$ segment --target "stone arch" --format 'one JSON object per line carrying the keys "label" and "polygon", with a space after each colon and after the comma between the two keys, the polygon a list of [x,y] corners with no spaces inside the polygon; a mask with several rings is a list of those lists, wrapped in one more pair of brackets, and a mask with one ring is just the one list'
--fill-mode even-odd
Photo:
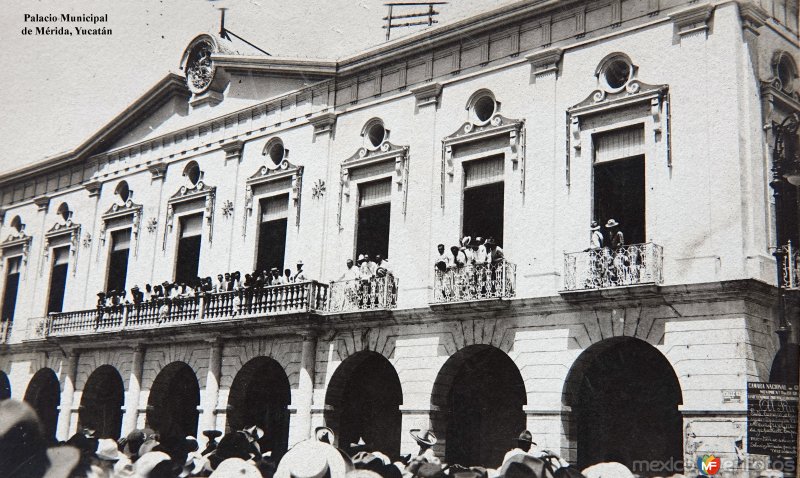
{"label": "stone arch", "polygon": [[168,366],[174,362],[183,362],[191,368],[201,388],[205,388],[209,360],[210,348],[209,344],[187,343],[181,343],[147,348],[144,358],[142,384],[143,389],[151,388],[157,376]]}
{"label": "stone arch", "polygon": [[346,449],[351,444],[363,438],[370,448],[380,451],[393,458],[399,458],[402,421],[400,406],[403,402],[403,392],[398,374],[391,362],[381,354],[373,351],[364,350],[351,355],[341,363],[334,373],[327,387],[325,399],[326,408],[325,417],[326,424],[333,429],[340,448]]}
{"label": "stone arch", "polygon": [[291,393],[289,380],[283,367],[275,360],[269,357],[261,356],[249,360],[236,375],[231,385],[228,397],[227,418],[227,432],[238,430],[256,425],[266,432],[259,442],[262,452],[271,451],[273,457],[279,458],[288,450],[289,428],[289,411],[288,407],[291,402]]}
{"label": "stone arch", "polygon": [[37,413],[45,431],[45,437],[50,440],[55,440],[56,429],[58,420],[61,390],[59,379],[57,374],[51,368],[42,368],[37,371],[29,382],[23,399],[30,404]]}
{"label": "stone arch", "polygon": [[0,400],[11,398],[11,385],[8,376],[4,371],[0,371]]}
{"label": "stone arch", "polygon": [[116,439],[120,438],[125,389],[123,380],[117,369],[110,365],[102,365],[94,370],[87,380],[82,392],[79,413],[79,428],[87,427],[95,430],[97,438],[109,438]]}
{"label": "stone arch", "polygon": [[587,348],[571,366],[562,390],[562,403],[569,411],[564,418],[564,431],[570,448],[576,448],[577,456],[570,457],[581,468],[603,461],[618,461],[630,467],[637,460],[682,460],[682,418],[678,408],[682,401],[682,392],[678,378],[668,359],[654,346],[643,340],[630,337],[614,337],[599,342]]}
{"label": "stone arch", "polygon": [[160,371],[151,385],[148,399],[146,419],[147,426],[160,433],[162,441],[167,444],[178,441],[188,435],[195,435],[198,427],[198,407],[200,403],[200,389],[195,371],[185,362],[177,361],[169,364]]}
{"label": "stone arch", "polygon": [[290,388],[297,388],[299,380],[301,345],[299,340],[293,341],[288,338],[281,340],[275,340],[271,338],[260,338],[236,343],[226,343],[223,350],[220,383],[220,389],[230,389],[235,378],[247,362],[260,357],[267,357],[278,363],[282,368],[290,383]]}
{"label": "stone arch", "polygon": [[445,461],[452,463],[498,467],[511,439],[527,427],[523,407],[527,402],[527,394],[524,382],[518,367],[507,353],[496,347],[484,344],[476,344],[464,347],[449,358],[441,368],[434,383],[431,397],[433,429],[444,448]]}

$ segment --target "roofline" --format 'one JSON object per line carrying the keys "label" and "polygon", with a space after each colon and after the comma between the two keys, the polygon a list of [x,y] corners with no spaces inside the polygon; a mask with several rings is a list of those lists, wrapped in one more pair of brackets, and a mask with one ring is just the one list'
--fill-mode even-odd
{"label": "roofline", "polygon": [[66,151],[11,171],[0,174],[0,184],[12,179],[21,179],[34,174],[40,174],[44,172],[62,167],[90,156],[99,147],[117,138],[129,124],[145,113],[160,106],[173,97],[182,94],[188,98],[190,93],[185,83],[185,78],[173,72],[170,72],[141,96],[72,151]]}
{"label": "roofline", "polygon": [[240,71],[251,71],[288,76],[298,76],[307,77],[311,76],[322,79],[336,76],[338,68],[338,62],[334,60],[287,58],[276,57],[250,56],[223,54],[215,54],[211,57],[217,66],[231,72]]}

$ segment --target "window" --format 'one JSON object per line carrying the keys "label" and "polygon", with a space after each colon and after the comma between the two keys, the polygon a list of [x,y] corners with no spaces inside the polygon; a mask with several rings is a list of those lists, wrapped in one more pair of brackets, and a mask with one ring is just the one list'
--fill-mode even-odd
{"label": "window", "polygon": [[132,193],[126,181],[121,181],[115,189],[115,193],[121,200],[124,204],[131,197]]}
{"label": "window", "polygon": [[500,155],[489,158],[464,162],[464,185],[462,223],[463,227],[462,236],[480,237],[484,238],[493,237],[500,247],[503,243],[504,217],[504,156]]}
{"label": "window", "polygon": [[289,199],[288,194],[260,199],[260,219],[256,265],[256,270],[263,271],[268,271],[273,267],[277,267],[282,273],[285,257],[285,250],[288,221]]}
{"label": "window", "polygon": [[356,254],[367,254],[372,258],[379,253],[384,258],[388,258],[391,206],[391,178],[358,184],[359,193],[356,244]]}
{"label": "window", "polygon": [[487,123],[495,113],[496,105],[494,98],[488,95],[480,97],[475,103],[473,107],[473,112],[479,123]]}
{"label": "window", "polygon": [[183,171],[183,175],[193,186],[197,184],[202,178],[202,172],[199,167],[199,165],[194,161],[190,161],[186,166]]}
{"label": "window", "polygon": [[62,220],[66,222],[67,221],[71,219],[72,215],[72,211],[70,211],[67,203],[61,203],[57,211],[58,216],[62,218]]}
{"label": "window", "polygon": [[795,62],[788,53],[781,51],[776,54],[773,61],[773,70],[774,76],[780,80],[780,88],[784,91],[791,94],[794,90],[794,83],[797,76],[797,70]]}
{"label": "window", "polygon": [[634,72],[634,66],[628,57],[623,54],[619,53],[611,55],[602,61],[597,72],[604,87],[611,92],[617,92],[624,88],[629,81],[633,78]]}
{"label": "window", "polygon": [[60,247],[54,248],[52,252],[53,257],[52,262],[48,300],[47,313],[58,312],[62,311],[66,285],[67,273],[69,258],[69,246]]}
{"label": "window", "polygon": [[366,126],[366,133],[367,139],[369,143],[373,149],[380,147],[387,138],[387,133],[388,133],[383,124],[380,120],[373,120]]}
{"label": "window", "polygon": [[180,217],[180,232],[176,265],[175,282],[190,285],[194,284],[198,276],[199,263],[202,237],[202,226],[203,214],[194,214]]}
{"label": "window", "polygon": [[[640,125],[635,127],[620,129],[594,135],[593,139],[595,159],[594,168],[594,217],[602,227],[612,219],[617,222],[627,244],[637,244],[644,243],[646,239],[645,216],[645,168],[644,145],[644,127]],[[605,244],[610,246],[610,238],[605,236]],[[603,231],[608,232],[604,226]]]}
{"label": "window", "polygon": [[10,224],[11,227],[15,230],[17,234],[21,233],[24,229],[24,225],[21,220],[20,216],[16,215],[12,220]]}
{"label": "window", "polygon": [[109,263],[107,275],[106,286],[106,291],[121,291],[125,289],[131,236],[131,228],[119,230],[111,232],[111,249],[109,257]]}
{"label": "window", "polygon": [[21,268],[22,256],[8,258],[6,264],[7,269],[2,308],[2,321],[13,321],[18,290]]}
{"label": "window", "polygon": [[274,166],[279,166],[285,157],[287,151],[284,146],[281,140],[277,139],[269,142],[266,147],[265,151],[265,155],[268,155]]}

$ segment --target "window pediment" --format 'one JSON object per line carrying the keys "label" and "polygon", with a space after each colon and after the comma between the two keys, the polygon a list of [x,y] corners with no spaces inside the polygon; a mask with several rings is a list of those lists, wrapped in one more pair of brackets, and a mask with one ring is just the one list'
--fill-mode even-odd
{"label": "window pediment", "polygon": [[143,208],[142,204],[137,204],[128,198],[123,204],[115,203],[101,216],[101,223],[100,238],[103,245],[105,245],[106,239],[106,231],[110,223],[128,219],[130,221],[134,243],[138,240],[139,231]]}
{"label": "window pediment", "polygon": [[[16,234],[10,234],[0,245],[0,258],[1,260],[3,256],[13,255],[18,252],[22,254],[22,261],[23,265],[27,264],[32,237],[25,234],[23,230]],[[5,264],[0,260],[0,268]]]}
{"label": "window pediment", "polygon": [[184,206],[188,208],[196,207],[204,209],[204,217],[206,221],[208,229],[208,239],[210,243],[213,239],[214,205],[216,193],[216,187],[208,186],[204,181],[199,181],[192,187],[183,185],[168,199],[163,243],[162,250],[166,250],[167,238],[172,231],[174,226],[175,207]]}
{"label": "window pediment", "polygon": [[[69,257],[74,261],[78,251],[78,244],[80,236],[81,225],[75,224],[70,220],[63,222],[57,222],[45,233],[44,240],[44,261],[42,261],[42,268],[49,260],[51,246],[69,244]],[[71,268],[73,277],[75,276],[77,268],[73,265]],[[40,269],[40,274],[43,272]]]}
{"label": "window pediment", "polygon": [[[304,167],[296,165],[290,162],[284,157],[276,167],[271,168],[266,165],[263,166],[246,180],[245,209],[245,219],[243,222],[243,228],[242,235],[246,237],[247,223],[247,218],[252,216],[253,204],[253,197],[258,189],[262,187],[266,188],[271,186],[275,186],[283,190],[289,189],[290,198],[296,209],[295,225],[299,227],[302,184],[302,180]],[[286,184],[282,187],[282,181]]]}
{"label": "window pediment", "polygon": [[405,216],[407,199],[407,187],[404,187],[408,174],[408,159],[409,147],[397,145],[385,140],[375,150],[364,147],[359,148],[356,152],[341,163],[339,204],[337,218],[337,223],[341,229],[341,211],[344,198],[350,196],[351,182],[354,170],[365,170],[370,167],[377,166],[387,166],[387,172],[391,171],[394,181],[404,192],[402,210]]}

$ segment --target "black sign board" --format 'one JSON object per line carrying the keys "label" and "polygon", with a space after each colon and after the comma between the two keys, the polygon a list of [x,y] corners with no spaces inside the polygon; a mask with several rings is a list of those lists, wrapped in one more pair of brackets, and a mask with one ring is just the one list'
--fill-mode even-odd
{"label": "black sign board", "polygon": [[760,382],[748,382],[747,394],[748,440],[748,453],[755,454],[769,455],[773,460],[789,460],[796,462],[797,453],[798,425],[798,385]]}

